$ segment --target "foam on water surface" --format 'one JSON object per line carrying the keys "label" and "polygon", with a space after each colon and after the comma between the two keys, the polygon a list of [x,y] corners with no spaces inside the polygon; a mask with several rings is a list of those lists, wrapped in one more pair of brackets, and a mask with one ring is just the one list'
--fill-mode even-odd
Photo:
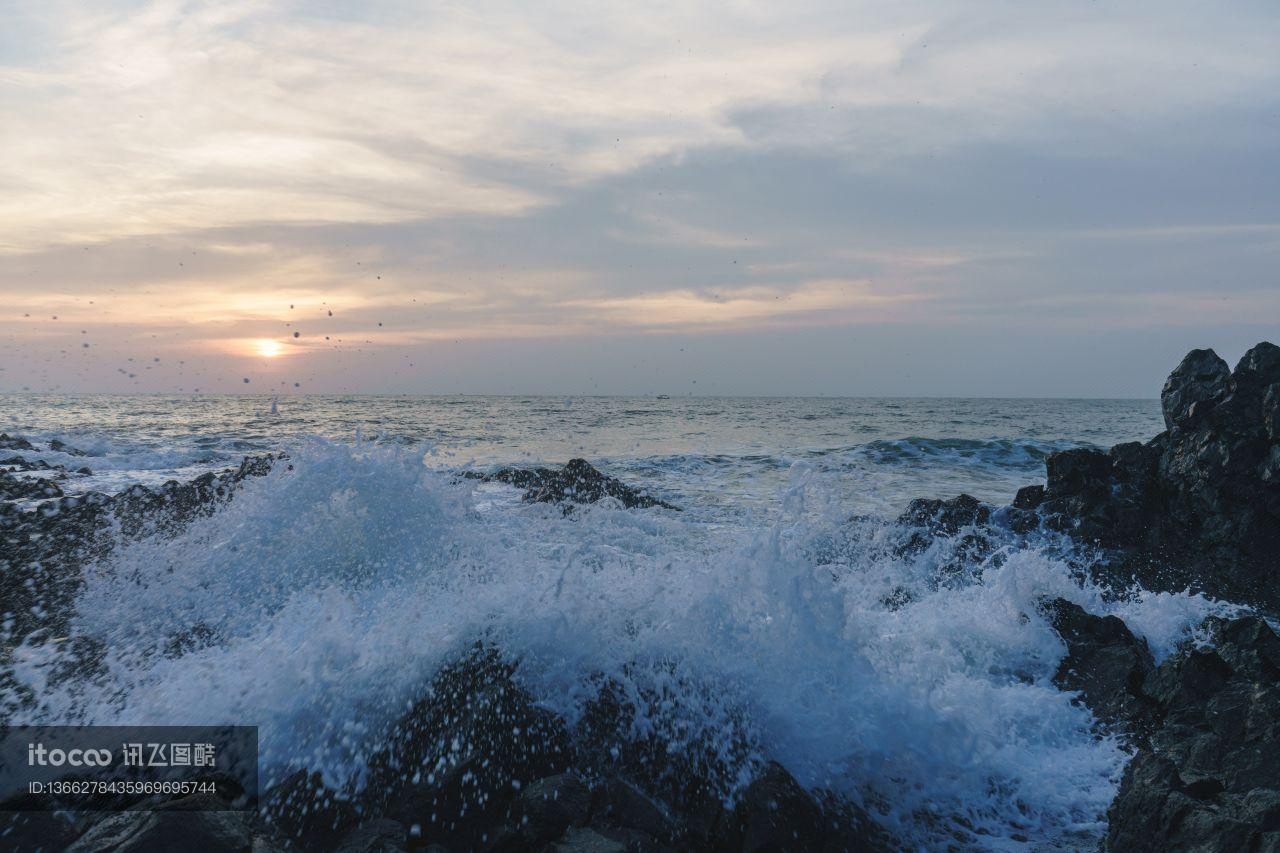
{"label": "foam on water surface", "polygon": [[58,656],[47,647],[19,649],[17,676],[38,689],[41,704],[21,721],[259,724],[265,779],[298,765],[321,771],[330,785],[358,782],[366,757],[440,666],[482,638],[520,661],[518,677],[544,705],[574,721],[594,694],[602,674],[635,691],[658,688],[668,703],[642,725],[674,739],[746,740],[811,786],[831,787],[888,808],[886,820],[915,844],[944,844],[957,818],[1000,848],[1099,830],[1127,755],[1114,740],[1094,737],[1090,715],[1050,682],[1066,649],[1036,608],[1041,597],[1058,595],[1124,618],[1163,657],[1217,606],[1199,596],[1141,594],[1113,603],[1077,577],[1051,544],[1010,547],[996,559],[956,574],[946,568],[954,555],[940,544],[908,557],[895,552],[897,529],[881,517],[852,521],[847,477],[808,460],[790,465],[772,501],[750,509],[750,521],[696,507],[684,513],[587,506],[567,517],[556,508],[494,499],[494,490],[424,463],[423,453],[394,443],[347,445],[316,439],[288,447],[292,468],[245,481],[232,504],[173,539],[127,543],[107,562],[90,569],[72,633],[104,640],[106,675],[91,681],[42,686]]}

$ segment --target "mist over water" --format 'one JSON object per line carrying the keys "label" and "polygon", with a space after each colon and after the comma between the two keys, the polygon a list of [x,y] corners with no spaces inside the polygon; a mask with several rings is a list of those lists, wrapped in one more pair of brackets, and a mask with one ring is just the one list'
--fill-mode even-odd
{"label": "mist over water", "polygon": [[[1065,543],[1046,534],[1008,538],[989,560],[965,564],[949,539],[904,556],[894,518],[911,497],[949,497],[961,491],[1004,504],[1019,486],[1042,479],[1044,455],[1058,448],[1147,438],[1161,428],[1155,401],[392,398],[282,399],[273,418],[266,398],[19,398],[6,410],[9,432],[62,439],[90,452],[88,485],[104,488],[221,467],[249,452],[283,449],[293,465],[244,482],[231,504],[177,537],[126,543],[88,572],[71,633],[105,643],[104,676],[53,685],[56,646],[23,647],[15,671],[40,697],[20,722],[237,723],[260,725],[265,785],[298,767],[319,770],[331,786],[360,786],[366,760],[437,669],[481,639],[520,662],[517,676],[543,704],[574,722],[607,676],[631,691],[655,691],[665,701],[637,726],[667,739],[671,749],[710,742],[732,759],[722,789],[731,796],[765,757],[779,760],[805,785],[833,788],[863,802],[914,845],[944,846],[957,819],[1001,849],[1098,833],[1127,756],[1118,741],[1094,737],[1092,716],[1050,681],[1066,649],[1036,607],[1042,596],[1060,596],[1121,617],[1164,658],[1217,606],[1199,596],[1142,593],[1113,602],[1073,570]],[[607,471],[685,508],[684,513],[595,504],[566,515],[553,505],[520,503],[514,488],[459,478],[463,468],[584,456]]]}

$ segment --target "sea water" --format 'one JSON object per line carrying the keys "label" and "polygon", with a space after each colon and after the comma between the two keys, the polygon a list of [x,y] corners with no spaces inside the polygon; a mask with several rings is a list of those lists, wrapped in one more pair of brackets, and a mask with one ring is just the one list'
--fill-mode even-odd
{"label": "sea water", "polygon": [[[14,649],[14,674],[38,699],[9,713],[11,722],[228,723],[259,725],[265,781],[299,767],[317,770],[335,787],[359,785],[365,760],[439,667],[481,639],[519,661],[517,676],[542,704],[574,722],[604,677],[665,699],[637,725],[678,750],[696,742],[751,745],[736,778],[721,780],[728,797],[763,759],[779,760],[806,786],[835,789],[864,803],[912,846],[946,846],[959,825],[984,848],[1021,849],[1043,843],[1084,844],[1100,832],[1128,753],[1115,738],[1099,737],[1089,712],[1051,682],[1066,648],[1036,607],[1041,598],[1058,596],[1123,617],[1161,659],[1191,640],[1204,617],[1225,607],[1196,595],[1145,592],[1106,597],[1072,566],[1070,544],[1051,536],[1011,538],[990,558],[957,571],[951,542],[904,555],[896,517],[912,498],[970,494],[1001,505],[1022,485],[1043,481],[1043,458],[1054,450],[1150,438],[1162,427],[1157,401],[455,397],[283,397],[215,397],[0,397],[0,428],[43,444],[58,437],[89,456],[42,451],[22,455],[94,471],[63,486],[111,491],[225,468],[247,454],[283,450],[292,464],[244,482],[232,503],[173,538],[123,543],[111,559],[89,567],[70,633],[103,642],[105,674],[69,683],[48,680],[60,657],[55,643]],[[567,515],[551,505],[522,503],[515,489],[459,477],[459,472],[507,464],[562,463],[576,456],[684,510],[628,510],[607,502]],[[174,637],[207,638],[179,657],[164,652]]]}

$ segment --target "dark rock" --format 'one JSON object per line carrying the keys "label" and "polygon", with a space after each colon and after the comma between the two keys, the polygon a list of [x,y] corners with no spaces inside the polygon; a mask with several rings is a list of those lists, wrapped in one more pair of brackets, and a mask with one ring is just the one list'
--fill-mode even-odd
{"label": "dark rock", "polygon": [[991,508],[970,495],[962,494],[949,500],[927,499],[914,499],[897,520],[897,526],[905,531],[905,537],[895,550],[901,556],[909,556],[923,552],[939,539],[950,539],[952,548],[951,558],[938,567],[938,583],[945,583],[978,565],[993,553],[995,547],[985,528],[992,520]]}
{"label": "dark rock", "polygon": [[1051,624],[1067,645],[1068,652],[1054,676],[1054,683],[1062,689],[1079,692],[1083,702],[1101,722],[1132,732],[1143,731],[1150,723],[1155,711],[1154,703],[1143,691],[1143,681],[1155,667],[1145,642],[1133,635],[1123,621],[1114,616],[1099,617],[1064,599],[1054,599],[1043,606]]}
{"label": "dark rock", "polygon": [[1280,842],[1280,640],[1263,619],[1249,616],[1218,624],[1213,649],[1196,649],[1170,659],[1147,676],[1141,688],[1154,704],[1159,725],[1126,770],[1110,812],[1106,848],[1117,851],[1274,849]]}
{"label": "dark rock", "polygon": [[1280,347],[1268,342],[1261,342],[1251,349],[1241,358],[1231,376],[1231,386],[1234,393],[1251,394],[1261,396],[1267,387],[1280,382]]}
{"label": "dark rock", "polygon": [[1280,442],[1280,383],[1274,383],[1268,386],[1263,396],[1263,423],[1268,438],[1273,442]]}
{"label": "dark rock", "polygon": [[7,811],[0,814],[0,846],[10,853],[50,853],[64,849],[81,833],[69,815],[59,812]]}
{"label": "dark rock", "polygon": [[34,508],[22,509],[15,504],[0,502],[0,599],[0,618],[11,618],[9,640],[13,645],[36,633],[52,636],[63,631],[84,564],[107,557],[118,542],[154,534],[175,535],[196,518],[209,516],[228,501],[246,478],[267,474],[280,456],[247,457],[237,469],[219,474],[208,473],[185,484],[171,481],[155,491],[138,485],[115,496],[96,492],[67,496],[52,481],[20,478],[0,471],[0,493],[28,495],[28,499],[44,498],[56,488],[59,498],[45,500]]}
{"label": "dark rock", "polygon": [[264,814],[275,832],[291,843],[304,849],[328,849],[336,838],[342,838],[357,825],[359,818],[356,808],[349,797],[328,787],[317,773],[299,769],[277,784],[269,784],[262,798]]}
{"label": "dark rock", "polygon": [[[753,773],[754,757],[763,750],[741,718],[732,714],[720,721],[718,733],[709,737],[692,730],[678,708],[674,715],[669,707],[673,696],[697,696],[698,686],[671,672],[669,682],[660,686],[625,686],[611,679],[601,679],[596,696],[586,706],[573,735],[582,770],[592,777],[605,778],[620,775],[676,814],[717,816],[741,780]],[[673,741],[681,744],[681,749],[671,749]]]}
{"label": "dark rock", "polygon": [[1208,350],[1191,352],[1168,379],[1162,400],[1171,428],[1146,444],[1121,444],[1106,453],[1081,448],[1051,455],[1046,462],[1048,485],[1037,511],[1048,526],[1100,549],[1104,557],[1093,569],[1098,580],[1125,589],[1135,581],[1151,591],[1178,591],[1187,588],[1280,613],[1280,447],[1275,431],[1280,348],[1261,343],[1246,354],[1233,373],[1225,374],[1225,364]]}
{"label": "dark rock", "polygon": [[583,827],[569,830],[564,836],[548,847],[557,853],[627,853],[628,847],[625,843],[608,837],[596,829]]}
{"label": "dark rock", "polygon": [[530,845],[544,843],[560,836],[570,827],[584,825],[590,816],[592,804],[592,793],[581,780],[570,774],[560,774],[533,782],[521,790],[511,818],[513,824],[517,826],[524,842]]}
{"label": "dark rock", "polygon": [[60,440],[55,438],[50,441],[49,446],[49,450],[60,452],[74,456],[85,456],[89,455],[85,451],[69,446]]}
{"label": "dark rock", "polygon": [[67,848],[68,853],[158,853],[162,851],[198,850],[213,853],[249,853],[253,847],[251,816],[245,813],[200,808],[195,804],[178,801],[172,804],[175,808],[159,808],[153,811],[129,811],[112,814],[93,826],[82,836]]}
{"label": "dark rock", "polygon": [[408,831],[404,825],[396,821],[387,819],[376,819],[361,824],[345,836],[335,849],[335,853],[403,853],[407,848]]}
{"label": "dark rock", "polygon": [[511,678],[515,666],[491,650],[479,649],[437,675],[425,693],[389,733],[386,748],[370,760],[370,781],[359,803],[363,813],[388,816],[409,825],[420,825],[423,841],[468,849],[487,843],[512,813],[514,798],[530,783],[567,770],[573,757],[564,721],[534,704],[531,697]]}
{"label": "dark rock", "polygon": [[1210,349],[1197,349],[1188,353],[1167,379],[1161,393],[1161,401],[1165,424],[1167,429],[1185,425],[1195,417],[1199,417],[1207,410],[1207,406],[1217,402],[1228,393],[1231,372],[1226,362]]}
{"label": "dark rock", "polygon": [[0,432],[0,449],[7,450],[16,450],[35,451],[36,449],[29,441],[20,436],[10,436]]}
{"label": "dark rock", "polygon": [[62,497],[64,493],[57,483],[51,479],[33,478],[21,478],[0,470],[0,500],[10,501],[17,500],[42,500],[52,498]]}
{"label": "dark rock", "polygon": [[6,459],[0,460],[0,466],[10,467],[20,471],[35,471],[64,470],[59,466],[52,465],[42,460],[29,460],[24,457],[18,456],[13,456]]}
{"label": "dark rock", "polygon": [[918,499],[912,501],[905,512],[898,519],[898,524],[925,527],[934,533],[944,535],[955,535],[963,528],[988,522],[991,510],[971,495],[962,494],[950,500]]}
{"label": "dark rock", "polygon": [[1110,457],[1104,452],[1089,448],[1075,448],[1050,454],[1046,460],[1047,492],[1054,495],[1075,494],[1098,490],[1104,487],[1112,465]]}
{"label": "dark rock", "polygon": [[1041,485],[1030,485],[1019,489],[1014,498],[1012,506],[1019,509],[1030,510],[1036,509],[1043,502],[1045,494],[1045,486]]}
{"label": "dark rock", "polygon": [[680,510],[676,506],[638,491],[616,479],[603,474],[583,459],[572,459],[562,469],[540,468],[504,468],[492,473],[482,474],[469,472],[466,476],[480,480],[502,482],[525,490],[523,499],[528,502],[567,502],[581,504],[593,503],[607,497],[615,499],[628,508],[660,507],[673,510]]}
{"label": "dark rock", "polygon": [[636,830],[662,842],[669,842],[677,835],[677,825],[662,805],[626,780],[619,777],[610,777],[600,784],[594,793],[594,811],[598,819],[620,827]]}
{"label": "dark rock", "polygon": [[822,810],[816,799],[809,794],[778,764],[771,762],[746,790],[735,811],[741,835],[741,850],[745,853],[760,851],[806,851],[822,849],[824,838],[824,824]]}

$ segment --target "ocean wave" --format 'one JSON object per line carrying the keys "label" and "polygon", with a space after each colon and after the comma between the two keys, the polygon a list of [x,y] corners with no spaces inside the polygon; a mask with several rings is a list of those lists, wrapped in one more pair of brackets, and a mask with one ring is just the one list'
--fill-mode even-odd
{"label": "ocean wave", "polygon": [[[422,455],[395,445],[345,445],[317,440],[289,447],[291,465],[244,483],[230,505],[174,537],[119,543],[111,559],[89,568],[70,632],[104,647],[100,676],[74,685],[53,680],[62,646],[24,646],[14,651],[14,673],[39,699],[10,722],[235,723],[259,725],[265,779],[305,766],[338,787],[357,781],[388,728],[441,665],[480,639],[519,661],[518,677],[543,705],[575,722],[604,676],[640,692],[662,683],[680,727],[650,729],[739,741],[743,733],[722,728],[730,718],[804,783],[890,805],[882,817],[915,846],[945,846],[957,822],[1004,845],[1099,830],[1127,755],[1115,741],[1095,738],[1089,713],[1051,683],[1065,647],[1036,608],[1041,597],[1058,595],[1104,613],[1123,606],[1126,619],[1158,649],[1173,648],[1215,605],[1199,597],[1168,595],[1109,601],[1052,548],[1015,543],[945,586],[937,578],[958,547],[945,542],[908,556],[893,547],[901,531],[883,521],[848,522],[831,475],[812,464],[793,465],[777,511],[761,525],[739,526],[600,505],[566,516],[552,507],[485,503],[473,483],[423,466]],[[202,638],[175,655],[174,639]]]}
{"label": "ocean wave", "polygon": [[880,464],[927,464],[950,463],[1033,471],[1039,473],[1043,467],[1043,461],[1050,453],[1088,445],[1075,441],[1037,441],[1003,438],[978,439],[913,437],[874,441],[847,451]]}

